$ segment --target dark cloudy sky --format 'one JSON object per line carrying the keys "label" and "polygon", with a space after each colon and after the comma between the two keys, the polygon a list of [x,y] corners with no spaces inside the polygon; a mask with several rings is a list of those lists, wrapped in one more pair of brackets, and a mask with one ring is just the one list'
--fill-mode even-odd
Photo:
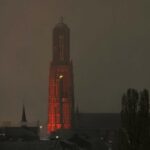
{"label": "dark cloudy sky", "polygon": [[28,120],[31,121],[35,120],[46,121],[47,117],[48,91],[48,79],[50,62],[52,58],[52,29],[58,21],[60,16],[64,16],[64,21],[71,29],[71,56],[74,63],[75,98],[79,105],[81,112],[120,112],[121,97],[128,87],[132,87],[141,90],[144,88],[150,89],[150,15],[150,4],[149,0],[1,0],[0,3],[0,85],[0,121],[16,121],[20,120],[22,105],[24,103],[26,107]]}

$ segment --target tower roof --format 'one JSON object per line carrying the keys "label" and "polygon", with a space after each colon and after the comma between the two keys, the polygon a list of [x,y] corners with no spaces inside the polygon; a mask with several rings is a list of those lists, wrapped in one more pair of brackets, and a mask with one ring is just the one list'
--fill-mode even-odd
{"label": "tower roof", "polygon": [[54,29],[67,29],[65,28],[69,29],[69,27],[64,23],[64,19],[62,15],[60,18],[60,20],[56,25]]}

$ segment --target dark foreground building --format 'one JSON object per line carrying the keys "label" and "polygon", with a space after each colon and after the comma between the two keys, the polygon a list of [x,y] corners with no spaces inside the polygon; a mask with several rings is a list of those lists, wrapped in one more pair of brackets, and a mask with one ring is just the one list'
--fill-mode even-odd
{"label": "dark foreground building", "polygon": [[[9,140],[0,139],[0,150],[31,150],[82,150],[80,149],[89,150],[96,150],[98,149],[103,150],[107,150],[111,148],[111,150],[118,150],[118,142],[117,144],[118,131],[120,127],[120,115],[118,114],[94,114],[78,113],[76,116],[76,125],[70,136],[66,138],[61,137],[58,133],[56,136],[50,138],[44,141],[37,138],[33,138],[32,134],[31,134],[30,130],[26,129],[26,127],[21,127],[17,129],[8,129],[9,135],[13,133],[14,137],[15,138],[9,138]],[[25,135],[23,136],[24,138],[23,139],[21,135]],[[28,137],[27,140],[25,137]],[[14,130],[13,132],[10,130]],[[33,134],[33,129],[32,132]]]}
{"label": "dark foreground building", "polygon": [[0,130],[0,141],[31,141],[38,140],[39,138],[39,134],[38,136],[39,131],[38,127],[1,127]]}

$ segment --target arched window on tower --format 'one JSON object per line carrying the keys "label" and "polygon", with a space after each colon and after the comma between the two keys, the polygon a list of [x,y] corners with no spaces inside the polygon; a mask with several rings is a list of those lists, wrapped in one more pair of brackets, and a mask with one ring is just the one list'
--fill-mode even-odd
{"label": "arched window on tower", "polygon": [[64,36],[63,35],[59,35],[59,56],[61,61],[64,61]]}

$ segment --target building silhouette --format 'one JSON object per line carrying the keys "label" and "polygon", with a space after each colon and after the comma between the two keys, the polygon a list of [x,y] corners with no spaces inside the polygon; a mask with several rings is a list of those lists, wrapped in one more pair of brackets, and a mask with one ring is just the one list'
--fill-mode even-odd
{"label": "building silhouette", "polygon": [[73,71],[72,62],[70,59],[70,30],[67,25],[63,22],[63,18],[61,18],[60,22],[54,27],[53,32],[53,56],[52,61],[50,65],[49,84],[49,95],[48,122],[48,133],[56,131],[60,129],[71,129],[73,125],[74,102],[74,96],[73,91],[74,93],[73,78]]}
{"label": "building silhouette", "polygon": [[[28,123],[26,116],[25,110],[25,106],[23,105],[21,120],[20,124],[16,126],[17,125],[9,126],[0,126],[0,142],[4,141],[4,142],[8,141],[6,142],[22,141],[35,141],[39,140],[40,136],[39,138],[39,129],[38,124],[34,124],[34,126],[29,124]],[[0,146],[0,150],[2,148],[1,144]],[[4,145],[4,150],[5,148],[7,149]],[[6,143],[9,145],[11,144]]]}

